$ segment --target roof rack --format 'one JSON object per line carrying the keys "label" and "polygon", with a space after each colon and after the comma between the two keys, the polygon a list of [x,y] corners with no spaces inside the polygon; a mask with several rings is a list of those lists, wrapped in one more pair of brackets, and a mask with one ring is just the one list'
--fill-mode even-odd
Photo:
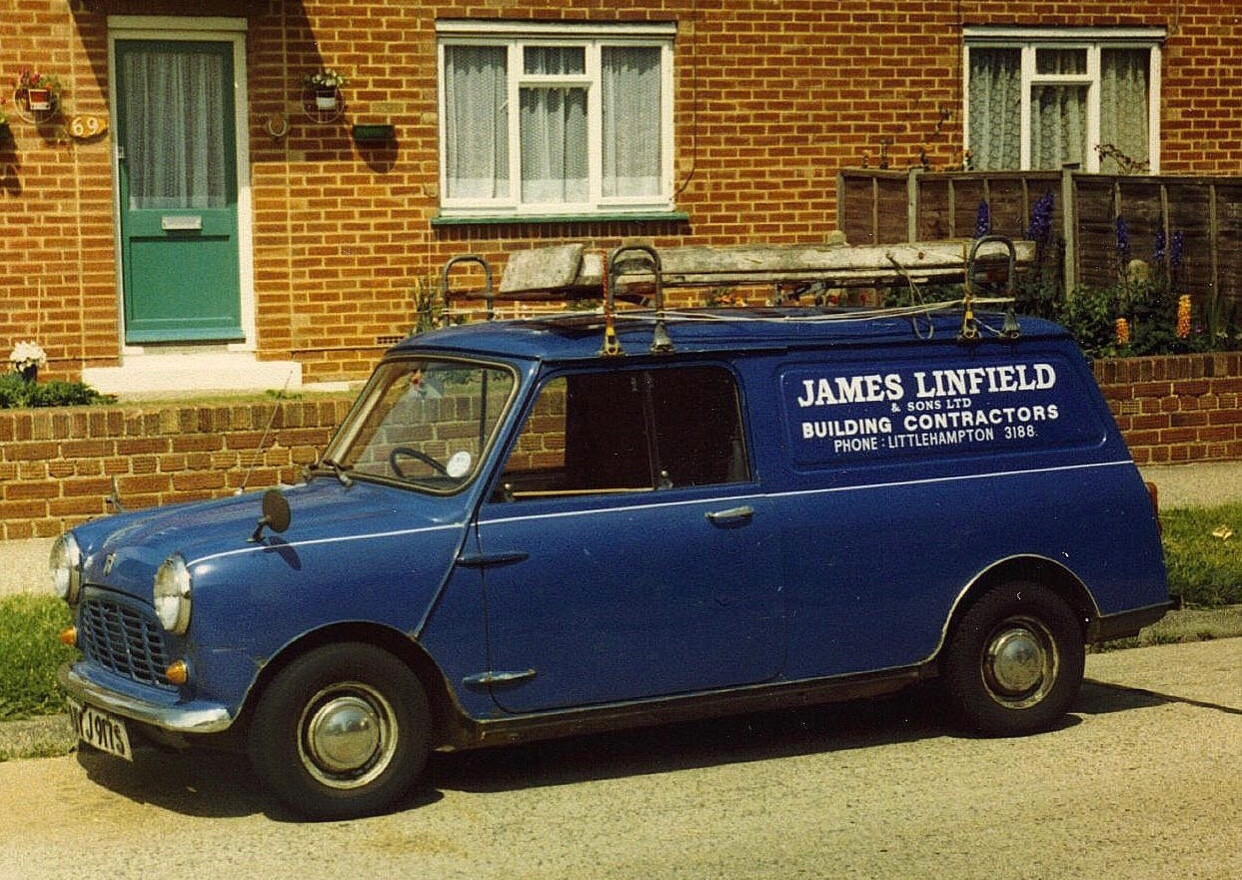
{"label": "roof rack", "polygon": [[[498,288],[488,259],[473,253],[448,259],[440,275],[444,322],[453,317],[452,300],[483,300],[489,321],[496,315],[496,300],[526,304],[601,300],[605,338],[601,354],[620,354],[615,329],[617,301],[646,306],[653,325],[652,352],[672,351],[666,321],[709,317],[704,312],[665,309],[664,291],[668,288],[715,288],[750,285],[769,285],[773,292],[769,305],[796,305],[803,295],[848,288],[908,285],[919,299],[918,285],[962,283],[963,298],[952,302],[931,303],[900,311],[908,315],[961,307],[963,318],[959,339],[970,342],[980,337],[980,326],[974,314],[974,305],[1009,303],[1004,326],[998,335],[1013,339],[1019,332],[1012,306],[1016,273],[1034,263],[1036,244],[994,235],[974,240],[946,240],[887,245],[812,244],[672,247],[659,249],[647,244],[624,245],[607,253],[576,243],[519,251],[509,256]],[[473,262],[483,270],[484,287],[471,290],[453,290],[451,274],[455,266]],[[1006,297],[983,299],[974,294],[979,279],[1005,282],[1009,288]],[[834,314],[851,319],[876,317],[880,310]],[[743,318],[747,309],[730,309],[730,314]]]}

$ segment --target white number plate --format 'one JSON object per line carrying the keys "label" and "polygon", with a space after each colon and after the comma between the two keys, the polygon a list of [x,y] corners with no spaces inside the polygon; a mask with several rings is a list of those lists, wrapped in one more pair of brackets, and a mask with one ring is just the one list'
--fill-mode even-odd
{"label": "white number plate", "polygon": [[122,719],[87,705],[82,705],[69,698],[67,702],[71,722],[79,738],[92,747],[127,760],[133,761],[127,729]]}

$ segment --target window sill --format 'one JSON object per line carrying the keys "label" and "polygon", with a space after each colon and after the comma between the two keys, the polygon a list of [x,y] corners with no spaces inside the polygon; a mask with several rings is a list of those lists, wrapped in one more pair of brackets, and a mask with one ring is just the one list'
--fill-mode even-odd
{"label": "window sill", "polygon": [[676,211],[654,211],[650,212],[627,212],[553,215],[442,215],[432,218],[431,225],[435,227],[482,225],[547,224],[619,222],[688,222],[690,218],[688,212]]}

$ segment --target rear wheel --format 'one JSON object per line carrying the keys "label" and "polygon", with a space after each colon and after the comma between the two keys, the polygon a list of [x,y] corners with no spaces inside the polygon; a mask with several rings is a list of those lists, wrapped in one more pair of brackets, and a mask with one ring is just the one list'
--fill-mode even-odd
{"label": "rear wheel", "polygon": [[338,644],[321,647],[295,660],[277,675],[259,699],[248,735],[248,751],[255,772],[284,804],[308,819],[343,819],[372,814],[391,806],[414,783],[423,770],[429,749],[429,709],[425,693],[414,673],[396,657],[374,646],[363,644]]}
{"label": "rear wheel", "polygon": [[1048,729],[1064,716],[1082,684],[1085,654],[1082,628],[1072,609],[1053,591],[1035,583],[1011,583],[988,591],[969,607],[956,626],[944,650],[941,669],[948,696],[968,724],[982,733],[1004,736],[1022,735]]}

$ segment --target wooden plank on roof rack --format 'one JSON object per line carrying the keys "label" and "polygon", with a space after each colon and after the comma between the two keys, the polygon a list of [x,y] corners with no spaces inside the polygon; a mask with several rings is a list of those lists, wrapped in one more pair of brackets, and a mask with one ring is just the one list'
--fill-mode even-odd
{"label": "wooden plank on roof rack", "polygon": [[[905,282],[907,275],[917,281],[960,281],[964,277],[966,260],[972,243],[963,239],[886,245],[792,245],[694,246],[659,249],[664,286],[711,286],[733,284],[821,281],[837,286],[880,286]],[[553,291],[598,291],[602,285],[603,261],[600,255],[586,253],[583,245],[569,245],[518,252],[509,257],[499,292],[519,298],[524,294]],[[638,258],[621,260],[621,285],[652,282],[650,263]],[[1007,261],[1008,252],[1002,243],[996,242],[982,245],[976,260],[990,267]],[[1016,265],[1031,265],[1036,255],[1034,242],[1016,241]]]}
{"label": "wooden plank on roof rack", "polygon": [[508,294],[574,287],[582,271],[585,245],[578,243],[519,251],[512,254],[507,261],[499,289],[500,294]]}

